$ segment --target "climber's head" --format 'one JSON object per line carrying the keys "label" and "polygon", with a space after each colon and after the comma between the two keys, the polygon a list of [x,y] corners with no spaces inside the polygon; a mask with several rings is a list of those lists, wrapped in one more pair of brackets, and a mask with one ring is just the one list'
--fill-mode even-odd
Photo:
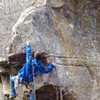
{"label": "climber's head", "polygon": [[42,63],[47,63],[47,59],[46,56],[48,54],[42,51],[41,53],[41,50],[39,50],[35,52],[34,55],[34,57],[36,60],[38,64],[40,60]]}

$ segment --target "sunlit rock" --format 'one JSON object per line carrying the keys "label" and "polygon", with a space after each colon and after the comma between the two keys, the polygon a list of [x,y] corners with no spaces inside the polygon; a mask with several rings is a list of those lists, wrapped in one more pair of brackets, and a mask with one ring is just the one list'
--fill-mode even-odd
{"label": "sunlit rock", "polygon": [[[48,62],[51,59],[56,62],[57,66],[54,71],[47,75],[43,75],[39,74],[35,80],[35,88],[37,92],[38,100],[42,97],[45,100],[44,94],[46,94],[44,89],[46,88],[48,93],[50,93],[52,99],[56,95],[56,100],[67,100],[65,99],[72,100],[99,100],[100,96],[100,17],[99,19],[100,13],[100,0],[82,0],[84,1],[76,0],[24,0],[26,1],[20,0],[1,0],[0,3],[1,7],[0,14],[1,23],[0,44],[0,72],[1,76],[0,87],[3,91],[0,94],[6,94],[10,91],[7,91],[9,77],[17,74],[18,70],[22,67],[25,62],[25,41],[29,39],[32,47],[32,53],[38,50],[45,53],[46,59]],[[26,94],[25,86],[16,90],[21,92],[17,99],[21,100],[27,98]],[[10,74],[6,81],[5,74]],[[48,65],[45,61],[43,65]],[[52,95],[51,90],[55,91]],[[49,91],[50,87],[52,89]],[[47,81],[48,85],[46,83]]]}

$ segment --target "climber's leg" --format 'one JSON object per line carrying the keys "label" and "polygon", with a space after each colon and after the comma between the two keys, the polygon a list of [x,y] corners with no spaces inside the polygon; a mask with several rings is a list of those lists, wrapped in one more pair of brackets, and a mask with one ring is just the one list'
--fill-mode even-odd
{"label": "climber's leg", "polygon": [[35,100],[35,90],[34,89],[32,90],[31,91],[29,95],[30,97],[30,100]]}
{"label": "climber's leg", "polygon": [[10,98],[15,98],[16,96],[15,86],[15,82],[16,76],[14,76],[10,78],[10,82],[11,94]]}

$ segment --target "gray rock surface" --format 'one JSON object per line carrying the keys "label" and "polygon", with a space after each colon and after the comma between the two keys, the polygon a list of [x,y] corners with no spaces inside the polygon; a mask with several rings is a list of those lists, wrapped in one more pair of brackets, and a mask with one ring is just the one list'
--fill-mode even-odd
{"label": "gray rock surface", "polygon": [[[53,85],[60,86],[62,90],[66,93],[66,97],[70,94],[75,98],[73,99],[69,97],[66,98],[69,100],[99,100],[100,98],[100,42],[100,33],[100,17],[99,19],[100,13],[100,1],[98,0],[82,0],[84,1],[76,0],[75,1],[69,0],[36,0],[38,1],[32,0],[24,0],[26,1],[13,0],[13,2],[6,0],[1,0],[0,2],[1,8],[0,12],[1,14],[0,18],[1,20],[0,24],[1,28],[0,41],[1,48],[0,49],[2,52],[0,55],[1,60],[0,61],[0,69],[1,77],[7,78],[3,75],[8,72],[11,76],[17,74],[18,71],[22,66],[25,62],[25,42],[27,39],[30,40],[33,52],[37,50],[39,50],[48,54],[47,60],[53,59],[57,64],[56,70],[55,68],[54,71],[47,75],[42,75],[40,74],[36,77],[35,82],[35,89],[37,89],[41,88],[44,84],[44,82],[48,82]],[[64,95],[62,95],[61,97],[60,95],[60,100],[66,100]],[[21,100],[21,99],[23,95],[23,91],[22,94],[19,98]],[[2,83],[5,81],[1,78],[2,79]],[[7,69],[8,67],[8,71],[6,71]],[[8,86],[5,85],[7,88]],[[0,93],[1,95],[3,92]],[[24,92],[24,87],[23,90]],[[4,88],[3,91],[5,90]]]}

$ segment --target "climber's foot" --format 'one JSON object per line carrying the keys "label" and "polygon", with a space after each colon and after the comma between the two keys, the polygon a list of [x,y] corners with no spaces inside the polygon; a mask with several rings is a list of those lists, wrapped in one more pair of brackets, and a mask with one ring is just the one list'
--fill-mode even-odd
{"label": "climber's foot", "polygon": [[15,96],[10,96],[10,98],[8,99],[12,100],[17,97]]}

